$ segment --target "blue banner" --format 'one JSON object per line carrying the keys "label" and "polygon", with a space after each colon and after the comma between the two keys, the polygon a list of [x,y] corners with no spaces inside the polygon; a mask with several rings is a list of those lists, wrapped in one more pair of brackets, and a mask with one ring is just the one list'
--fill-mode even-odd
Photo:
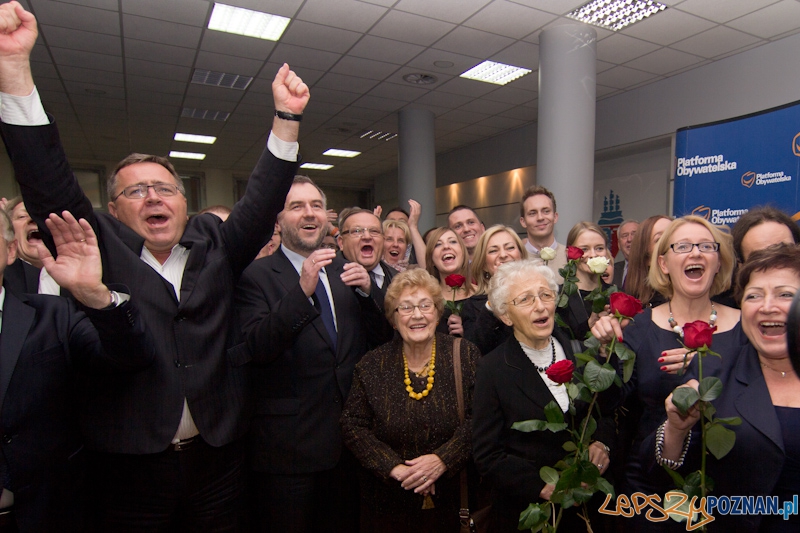
{"label": "blue banner", "polygon": [[714,224],[733,225],[740,216],[755,206],[770,205],[786,212],[797,222],[800,218],[800,101],[754,114],[714,123],[683,128],[676,132],[676,164],[673,215],[678,216],[693,214],[702,216]]}

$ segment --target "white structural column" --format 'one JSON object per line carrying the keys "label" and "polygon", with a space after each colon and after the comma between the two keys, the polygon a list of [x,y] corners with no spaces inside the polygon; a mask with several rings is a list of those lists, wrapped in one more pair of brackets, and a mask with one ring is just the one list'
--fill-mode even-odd
{"label": "white structural column", "polygon": [[434,113],[428,110],[411,108],[399,111],[398,126],[398,198],[403,207],[409,198],[418,201],[423,208],[419,225],[420,231],[424,232],[435,225],[436,215],[435,191],[436,185],[435,158]]}
{"label": "white structural column", "polygon": [[556,197],[559,216],[558,229],[559,240],[564,244],[568,232],[575,223],[582,220],[591,220],[593,207],[596,89],[596,31],[587,25],[571,24],[544,29],[539,38],[540,50],[538,136],[536,182],[552,191]]}

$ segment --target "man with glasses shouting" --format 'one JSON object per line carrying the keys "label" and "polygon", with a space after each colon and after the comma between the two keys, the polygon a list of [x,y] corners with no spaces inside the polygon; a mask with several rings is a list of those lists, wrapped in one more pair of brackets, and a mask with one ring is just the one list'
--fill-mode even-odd
{"label": "man with glasses shouting", "polygon": [[245,268],[268,240],[295,173],[299,124],[310,95],[307,85],[285,64],[279,69],[272,84],[275,114],[267,145],[248,182],[247,192],[225,222],[209,213],[188,220],[186,200],[180,178],[166,158],[135,154],[120,162],[108,182],[109,213],[95,213],[70,170],[54,122],[44,111],[32,78],[29,57],[38,35],[35,17],[14,1],[0,6],[0,127],[27,209],[42,231],[44,240],[52,250],[52,240],[43,223],[49,213],[67,211],[90,222],[97,236],[103,264],[103,282],[125,284],[157,346],[154,363],[135,374],[84,377],[81,382],[83,439],[89,452],[91,494],[86,495],[100,531],[242,531],[244,437],[250,416],[246,399],[250,356],[233,318],[234,286]]}

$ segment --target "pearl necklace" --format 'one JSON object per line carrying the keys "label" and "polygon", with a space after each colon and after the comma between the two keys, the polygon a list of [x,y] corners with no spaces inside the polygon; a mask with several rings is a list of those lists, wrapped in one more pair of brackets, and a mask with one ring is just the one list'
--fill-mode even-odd
{"label": "pearl necklace", "polygon": [[[678,334],[680,338],[684,338],[684,333],[683,328],[679,325],[677,323],[673,316],[671,305],[671,301],[667,301],[668,305],[669,315],[668,322],[673,331]],[[713,328],[715,326],[717,319],[717,312],[714,305],[713,300],[711,303],[711,312],[709,322],[709,326]]]}
{"label": "pearl necklace", "polygon": [[[552,335],[550,338],[550,342],[552,353],[552,358],[551,363],[544,367],[540,367],[535,364],[534,365],[538,372],[543,373],[541,372],[546,372],[549,367],[556,362],[556,352]],[[544,350],[537,350],[534,348],[530,348],[533,350],[539,352],[544,352]]]}
{"label": "pearl necklace", "polygon": [[436,347],[436,341],[434,337],[432,348],[430,363],[427,365],[429,369],[428,371],[427,384],[426,388],[419,393],[415,392],[411,384],[407,359],[403,350],[404,378],[405,388],[409,395],[412,399],[419,400],[428,395],[433,387],[434,382]]}

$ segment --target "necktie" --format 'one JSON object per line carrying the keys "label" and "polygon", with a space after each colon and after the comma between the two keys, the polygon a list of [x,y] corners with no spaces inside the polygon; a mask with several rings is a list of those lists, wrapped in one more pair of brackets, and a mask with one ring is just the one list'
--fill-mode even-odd
{"label": "necktie", "polygon": [[319,279],[314,293],[315,299],[319,309],[323,323],[331,339],[334,351],[336,351],[337,343],[337,334],[330,304],[327,293],[321,279]]}

